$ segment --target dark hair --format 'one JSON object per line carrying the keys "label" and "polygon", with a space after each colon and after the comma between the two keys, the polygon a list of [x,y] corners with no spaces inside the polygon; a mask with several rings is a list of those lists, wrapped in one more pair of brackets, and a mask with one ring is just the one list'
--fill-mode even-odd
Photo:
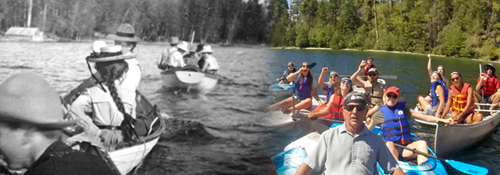
{"label": "dark hair", "polygon": [[445,68],[441,65],[439,65],[438,68],[441,67],[443,70],[443,74],[445,74]]}
{"label": "dark hair", "polygon": [[[309,70],[307,76],[306,76],[308,80],[310,80],[307,85],[311,87],[312,87],[312,84],[314,80],[313,76],[310,70],[309,68]],[[307,64],[307,68],[308,67],[310,68],[310,64],[307,62],[303,62],[302,65]]]}
{"label": "dark hair", "polygon": [[198,44],[197,47],[196,52],[200,52],[199,51],[203,50],[203,48],[204,44]]}
{"label": "dark hair", "polygon": [[371,56],[366,59],[368,60],[373,60],[373,58]]}
{"label": "dark hair", "polygon": [[443,81],[441,74],[437,71],[433,71],[433,75],[434,73],[438,75],[439,79],[439,80]]}

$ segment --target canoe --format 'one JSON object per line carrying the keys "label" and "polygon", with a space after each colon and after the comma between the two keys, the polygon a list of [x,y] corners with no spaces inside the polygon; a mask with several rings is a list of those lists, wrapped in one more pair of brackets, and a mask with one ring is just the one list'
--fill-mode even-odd
{"label": "canoe", "polygon": [[[406,161],[397,161],[400,167],[405,173],[405,174],[428,175],[447,175],[447,173],[442,161],[439,160],[434,158],[428,158],[428,160],[419,165],[418,166],[416,160]],[[420,140],[419,138],[412,133],[411,132],[411,137],[412,141],[416,141]],[[429,153],[430,154],[436,156],[435,152],[428,146],[427,146]],[[377,127],[372,130],[380,135],[381,131],[379,127]],[[381,174],[385,174],[382,168],[377,163],[379,173]]]}
{"label": "canoe", "polygon": [[209,92],[217,85],[218,79],[216,75],[200,72],[198,68],[193,66],[186,66],[185,68],[176,70],[170,70],[161,72],[162,83],[164,87],[169,88],[181,88],[179,89],[197,90],[201,93],[205,94]]}
{"label": "canoe", "polygon": [[[108,155],[120,173],[124,175],[127,174],[136,168],[143,160],[157,143],[166,126],[165,122],[156,107],[143,95],[137,91],[136,104],[137,102],[136,113],[138,115],[145,116],[154,119],[154,121],[151,125],[151,130],[149,135],[140,138],[141,141],[130,142],[124,143],[117,145],[115,150],[107,152]],[[67,104],[71,101],[65,101],[64,104]],[[71,98],[63,98],[66,99],[73,99]]]}
{"label": "canoe", "polygon": [[294,85],[286,84],[279,84],[278,82],[274,82],[276,83],[272,83],[268,88],[269,93],[270,92],[272,98],[276,100],[277,101],[279,101],[292,96],[294,89]]}
{"label": "canoe", "polygon": [[[420,124],[435,126],[438,124],[435,122],[430,122],[423,120],[414,118],[414,121]],[[426,113],[418,107],[418,103],[417,105],[414,109],[414,111],[424,114]],[[445,116],[444,119],[448,119],[449,118],[451,113],[452,113],[452,110],[450,110],[448,114],[448,115]]]}
{"label": "canoe", "polygon": [[482,140],[497,126],[500,121],[500,113],[496,112],[493,116],[487,116],[483,118],[483,121],[473,124],[458,124],[446,126],[440,123],[438,124],[435,133],[435,137],[434,146],[437,156],[445,158],[461,151],[473,145]]}
{"label": "canoe", "polygon": [[[289,125],[294,123],[302,119],[308,119],[307,115],[311,112],[308,110],[302,109],[298,113],[292,114],[294,113],[285,114],[281,111],[280,110],[276,111],[270,111],[265,114],[265,117],[261,118],[260,122],[262,126],[269,127],[281,127]],[[312,102],[313,102],[311,109],[312,110],[314,110],[317,106],[318,108],[318,102],[313,98]],[[323,95],[319,95],[319,96],[321,100],[325,100],[326,96]]]}
{"label": "canoe", "polygon": [[[271,157],[274,163],[276,168],[279,175],[288,174],[294,174],[305,159],[315,148],[319,140],[320,134],[316,132],[311,133],[302,137],[286,146],[283,152],[277,154]],[[438,175],[446,175],[447,173],[441,161],[433,158],[430,158],[425,162],[421,164],[423,165],[417,166],[415,161],[398,161],[398,163],[402,169],[406,174]],[[383,170],[378,164],[378,171],[384,175]],[[412,140],[419,140],[419,138],[412,134]],[[380,129],[376,127],[373,131],[379,133]],[[331,126],[334,127],[339,125],[342,123],[335,123]],[[434,155],[436,154],[428,147],[430,153]]]}

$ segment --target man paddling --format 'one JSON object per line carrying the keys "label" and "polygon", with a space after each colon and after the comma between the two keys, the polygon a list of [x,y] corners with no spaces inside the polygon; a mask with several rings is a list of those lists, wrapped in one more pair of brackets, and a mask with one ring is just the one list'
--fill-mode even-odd
{"label": "man paddling", "polygon": [[74,150],[60,140],[63,134],[62,128],[73,125],[78,121],[65,121],[64,118],[59,95],[51,88],[47,82],[40,77],[32,73],[19,73],[8,78],[0,84],[0,151],[3,155],[9,169],[15,170],[28,169],[23,175],[91,175],[98,174],[103,175],[112,174],[116,174],[108,165],[103,158],[96,155]]}
{"label": "man paddling", "polygon": [[346,120],[344,124],[326,131],[321,135],[316,148],[306,159],[300,166],[296,174],[297,175],[311,174],[313,170],[320,171],[326,168],[325,175],[336,174],[347,174],[351,175],[366,174],[378,175],[377,166],[378,162],[385,172],[391,174],[399,175],[404,173],[385,145],[383,139],[368,129],[363,122],[368,110],[368,102],[363,94],[358,92],[350,92],[344,100],[343,113]]}

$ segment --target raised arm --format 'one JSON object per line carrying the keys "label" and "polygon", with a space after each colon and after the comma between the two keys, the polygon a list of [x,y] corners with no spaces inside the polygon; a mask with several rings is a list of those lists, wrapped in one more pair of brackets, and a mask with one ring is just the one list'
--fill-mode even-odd
{"label": "raised arm", "polygon": [[365,60],[362,60],[358,68],[358,69],[350,78],[353,84],[355,84],[355,85],[360,87],[364,87],[364,85],[363,81],[361,77],[359,77],[359,73],[363,71],[365,66],[366,66],[366,64]]}
{"label": "raised arm", "polygon": [[324,69],[323,67],[320,75],[318,79],[318,85],[322,87],[323,88],[325,88],[326,85],[323,81],[324,76],[325,72],[329,71],[328,70],[328,67],[324,67]]}
{"label": "raised arm", "polygon": [[428,56],[428,63],[427,68],[429,76],[432,77],[433,71],[432,72],[431,61],[431,55],[430,54],[426,55]]}
{"label": "raised arm", "polygon": [[287,80],[291,82],[291,81],[295,81],[293,80],[302,72],[307,70],[303,68],[300,68],[299,70],[293,73],[289,74],[286,78]]}

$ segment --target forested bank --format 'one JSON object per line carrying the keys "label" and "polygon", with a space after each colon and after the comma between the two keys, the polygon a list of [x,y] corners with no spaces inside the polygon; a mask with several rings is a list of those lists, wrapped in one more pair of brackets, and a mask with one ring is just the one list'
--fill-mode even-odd
{"label": "forested bank", "polygon": [[432,1],[410,0],[292,0],[290,5],[286,0],[271,0],[269,5],[267,20],[272,22],[269,34],[268,43],[272,46],[321,47],[336,49],[352,48],[359,49],[369,49],[423,53],[431,53],[449,56],[498,60],[499,55],[500,35],[500,0],[436,0]]}
{"label": "forested bank", "polygon": [[239,0],[101,0],[0,0],[0,32],[4,33],[8,28],[15,26],[26,27],[28,18],[30,1],[32,1],[31,20],[31,27],[38,27],[48,36],[70,40],[78,40],[91,39],[115,32],[120,23],[129,23],[134,26],[139,37],[146,41],[163,41],[172,36],[178,36],[183,40],[189,40],[191,33],[195,31],[195,42],[204,42],[231,44],[235,43],[258,44],[265,42],[266,33],[265,14],[265,7],[256,0],[243,1]]}

